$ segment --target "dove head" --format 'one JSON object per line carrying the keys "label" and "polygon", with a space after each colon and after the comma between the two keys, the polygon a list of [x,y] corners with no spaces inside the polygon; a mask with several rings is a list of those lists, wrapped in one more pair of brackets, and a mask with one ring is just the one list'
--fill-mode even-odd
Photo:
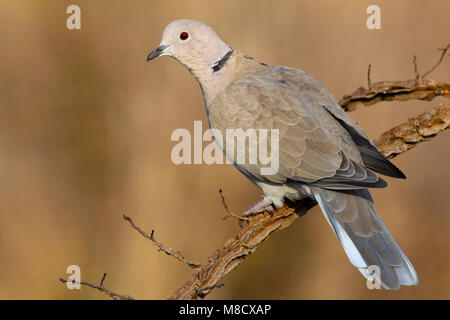
{"label": "dove head", "polygon": [[192,74],[196,77],[205,93],[205,87],[207,83],[214,82],[214,78],[217,78],[217,74],[234,51],[229,46],[222,41],[212,28],[198,21],[192,20],[175,20],[165,27],[160,45],[152,52],[147,56],[147,62],[159,56],[167,55],[174,58],[187,67]]}
{"label": "dove head", "polygon": [[147,59],[149,61],[161,55],[167,55],[174,58],[186,66],[189,70],[196,70],[200,68],[210,68],[227,53],[230,49],[210,27],[198,21],[192,20],[175,20],[168,25],[164,30],[161,42],[157,49],[150,54]]}

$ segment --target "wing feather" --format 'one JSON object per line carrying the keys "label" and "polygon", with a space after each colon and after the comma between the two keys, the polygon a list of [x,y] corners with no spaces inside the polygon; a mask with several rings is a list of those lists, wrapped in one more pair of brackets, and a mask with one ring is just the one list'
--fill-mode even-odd
{"label": "wing feather", "polygon": [[[296,181],[331,189],[339,190],[386,186],[385,181],[380,178],[369,168],[364,165],[361,155],[349,132],[336,117],[323,106],[332,104],[334,98],[325,94],[315,80],[302,71],[285,67],[271,67],[260,74],[235,80],[223,92],[218,95],[209,109],[209,116],[211,127],[222,131],[225,137],[225,129],[279,129],[279,170],[275,175],[262,176],[260,170],[264,165],[259,162],[255,165],[248,165],[250,147],[246,144],[245,156],[246,164],[235,163],[241,171],[245,171],[257,180],[281,183]],[[237,153],[237,144],[235,143],[235,156]],[[225,151],[229,156],[230,151]]]}

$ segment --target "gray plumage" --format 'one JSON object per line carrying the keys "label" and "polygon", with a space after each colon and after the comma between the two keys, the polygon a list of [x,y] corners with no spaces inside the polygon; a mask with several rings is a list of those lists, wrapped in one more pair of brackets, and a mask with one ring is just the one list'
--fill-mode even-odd
{"label": "gray plumage", "polygon": [[[370,278],[368,267],[375,264],[380,268],[382,286],[389,289],[397,289],[402,285],[415,285],[418,281],[414,268],[398,246],[377,214],[368,188],[381,188],[388,185],[377,173],[404,179],[404,174],[382,155],[358,125],[348,117],[328,90],[319,82],[301,70],[282,66],[269,66],[230,48],[215,33],[212,29],[199,22],[190,20],[177,20],[167,26],[160,47],[164,47],[163,53],[172,56],[188,67],[200,84],[204,96],[210,127],[225,134],[226,129],[277,129],[279,133],[279,170],[270,176],[261,174],[262,161],[252,164],[248,161],[252,146],[247,143],[245,150],[232,150],[236,158],[238,152],[244,152],[246,163],[233,163],[237,168],[264,192],[264,205],[271,203],[277,207],[282,206],[286,198],[295,201],[308,197],[316,200],[351,261],[365,277]],[[187,42],[179,41],[178,36],[181,32],[188,32],[191,39]],[[234,159],[229,150],[224,150],[228,157]],[[153,58],[157,54],[153,53],[148,58]]]}

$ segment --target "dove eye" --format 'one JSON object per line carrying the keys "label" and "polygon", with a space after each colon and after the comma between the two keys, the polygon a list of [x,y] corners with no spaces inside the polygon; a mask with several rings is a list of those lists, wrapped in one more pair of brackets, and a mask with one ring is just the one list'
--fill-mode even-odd
{"label": "dove eye", "polygon": [[183,41],[188,39],[189,35],[187,32],[182,32],[179,37],[182,41],[183,39]]}

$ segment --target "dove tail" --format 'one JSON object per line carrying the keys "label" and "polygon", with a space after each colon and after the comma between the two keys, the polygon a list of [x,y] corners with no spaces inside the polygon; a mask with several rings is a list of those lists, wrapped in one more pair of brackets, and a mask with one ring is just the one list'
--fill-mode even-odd
{"label": "dove tail", "polygon": [[361,189],[337,192],[316,187],[311,187],[311,191],[343,247],[352,264],[356,266],[365,277],[372,281],[377,274],[373,272],[377,266],[380,271],[379,280],[384,289],[399,289],[401,285],[417,285],[418,277],[411,263],[397,244],[376,212],[370,193],[367,189]]}

